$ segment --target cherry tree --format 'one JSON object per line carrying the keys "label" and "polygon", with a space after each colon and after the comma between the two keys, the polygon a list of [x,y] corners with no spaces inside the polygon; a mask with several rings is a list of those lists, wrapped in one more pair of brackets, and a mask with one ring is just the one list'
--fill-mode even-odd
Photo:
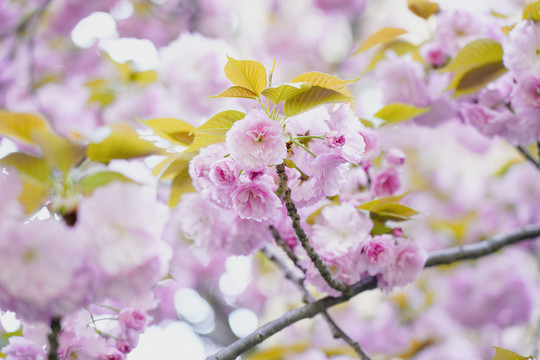
{"label": "cherry tree", "polygon": [[[10,359],[109,359],[168,358],[181,335],[164,345],[149,341],[150,334],[180,326],[192,337],[176,357],[192,346],[200,350],[190,358],[224,359],[474,359],[513,360],[538,358],[540,326],[537,309],[539,248],[534,239],[540,237],[540,2],[493,1],[471,8],[457,2],[340,0],[271,1],[7,0],[0,2],[0,303],[2,313],[1,356]],[[14,316],[18,321],[12,330],[5,320]]]}

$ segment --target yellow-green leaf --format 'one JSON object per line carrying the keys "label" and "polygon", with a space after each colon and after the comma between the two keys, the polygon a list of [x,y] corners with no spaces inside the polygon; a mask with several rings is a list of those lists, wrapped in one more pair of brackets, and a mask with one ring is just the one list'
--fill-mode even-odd
{"label": "yellow-green leaf", "polygon": [[172,156],[165,159],[157,165],[152,171],[153,175],[158,177],[159,179],[164,180],[172,179],[180,173],[186,169],[188,169],[190,160],[196,155],[192,152],[185,152],[176,156]]}
{"label": "yellow-green leaf", "polygon": [[523,11],[523,17],[522,15],[523,20],[528,20],[539,21],[540,19],[540,1],[536,1],[532,3],[528,5],[527,5]]}
{"label": "yellow-green leaf", "polygon": [[157,153],[162,150],[157,148],[154,144],[148,141],[141,139],[136,131],[130,126],[123,124],[116,124],[109,126],[110,132],[106,138],[98,142],[93,142],[89,144],[86,150],[87,157],[91,160],[106,163],[113,159],[127,159],[141,157]]}
{"label": "yellow-green leaf", "polygon": [[50,182],[51,167],[45,159],[24,153],[18,152],[8,154],[8,155],[0,159],[0,165],[7,167],[14,167],[22,177],[28,177],[38,182]]}
{"label": "yellow-green leaf", "polygon": [[0,111],[0,134],[16,140],[18,140],[28,144],[35,145],[35,142],[31,135],[35,130],[44,130],[48,128],[48,122],[42,117],[40,115],[28,113],[17,113],[4,111]]}
{"label": "yellow-green leaf", "polygon": [[493,360],[523,360],[532,359],[532,356],[528,357],[521,356],[509,350],[502,348],[494,346],[495,352],[496,352],[494,357]]}
{"label": "yellow-green leaf", "polygon": [[257,94],[250,90],[244,87],[240,86],[233,86],[223,91],[219,94],[214,96],[210,96],[210,98],[224,98],[235,97],[242,98],[257,99]]}
{"label": "yellow-green leaf", "polygon": [[189,175],[187,168],[178,174],[173,180],[171,186],[171,190],[168,203],[169,207],[173,208],[177,205],[180,200],[182,194],[190,192],[194,192],[195,190],[192,184],[192,180]]}
{"label": "yellow-green leaf", "polygon": [[332,75],[320,72],[307,72],[296,77],[292,79],[291,83],[305,82],[309,83],[313,87],[318,87],[332,90],[339,91],[343,89],[351,83],[358,81],[359,78],[348,80],[343,80],[339,78]]}
{"label": "yellow-green leaf", "polygon": [[399,203],[403,198],[409,194],[409,192],[400,195],[386,196],[388,197],[378,198],[362,204],[358,207],[358,209],[369,210],[369,211],[373,210],[377,210],[377,207],[383,204],[395,203]]}
{"label": "yellow-green leaf", "polygon": [[152,70],[147,70],[149,71],[136,72],[132,72],[130,75],[130,80],[133,82],[143,85],[147,85],[153,83],[157,80],[158,76],[156,71]]}
{"label": "yellow-green leaf", "polygon": [[398,221],[402,221],[409,220],[413,216],[418,214],[418,212],[404,205],[397,203],[384,203],[379,205],[374,209],[370,210],[370,214],[373,218],[385,221],[387,220]]}
{"label": "yellow-green leaf", "polygon": [[272,103],[277,104],[290,99],[295,96],[300,94],[310,89],[312,85],[308,82],[298,82],[296,83],[290,83],[282,84],[276,87],[272,87],[265,89],[262,93],[265,97],[269,99]]}
{"label": "yellow-green leaf", "polygon": [[406,121],[421,115],[429,111],[431,108],[427,107],[420,108],[410,105],[402,103],[392,103],[387,105],[377,112],[374,116],[383,120],[384,120],[383,125],[396,123]]}
{"label": "yellow-green leaf", "polygon": [[359,48],[352,54],[357,54],[375,46],[379,44],[385,43],[407,32],[406,30],[399,28],[390,27],[386,27],[371,35],[365,40]]}
{"label": "yellow-green leaf", "polygon": [[219,143],[225,141],[227,131],[232,127],[233,123],[245,117],[245,113],[233,110],[227,110],[219,113],[215,115],[206,122],[200,126],[191,130],[191,134],[195,134],[195,138],[191,146],[186,150],[187,152],[196,151],[208,145]]}
{"label": "yellow-green leaf", "polygon": [[67,172],[71,167],[83,158],[85,151],[81,148],[72,143],[66,139],[50,131],[32,131],[32,137],[41,149],[46,159],[63,172]]}
{"label": "yellow-green leaf", "polygon": [[486,64],[472,69],[460,74],[456,74],[452,80],[448,88],[455,88],[454,97],[475,92],[481,89],[489,83],[495,80],[507,71],[502,61]]}
{"label": "yellow-green leaf", "polygon": [[328,103],[345,102],[351,102],[354,98],[337,91],[317,86],[312,86],[310,89],[286,101],[284,105],[284,113],[287,117],[296,115],[320,105]]}
{"label": "yellow-green leaf", "polygon": [[386,59],[386,54],[388,50],[392,50],[399,56],[403,55],[410,52],[413,53],[413,60],[421,62],[422,59],[418,52],[418,46],[406,41],[397,39],[389,42],[384,45],[373,57],[369,64],[366,68],[364,72],[366,73],[374,69],[378,62],[382,60]]}
{"label": "yellow-green leaf", "polygon": [[408,0],[408,8],[416,15],[425,19],[427,19],[434,14],[439,13],[439,6],[437,3],[427,0]]}
{"label": "yellow-green leaf", "polygon": [[496,79],[507,71],[502,62],[503,50],[501,44],[494,40],[490,39],[480,39],[471,42],[461,49],[454,59],[445,67],[440,71],[454,72],[455,75],[447,89],[455,89],[454,96],[457,96],[477,91],[483,87],[488,83]]}
{"label": "yellow-green leaf", "polygon": [[43,207],[50,194],[52,190],[52,186],[50,182],[39,182],[33,179],[24,177],[22,179],[23,188],[20,195],[18,197],[18,201],[23,204],[24,207],[27,214],[33,213]]}
{"label": "yellow-green leaf", "polygon": [[228,61],[225,67],[225,74],[230,81],[235,85],[242,87],[255,93],[258,97],[267,86],[266,70],[263,65],[258,62],[251,60],[236,60],[228,56]]}
{"label": "yellow-green leaf", "polygon": [[101,171],[94,173],[90,174],[84,177],[79,181],[78,186],[84,194],[89,194],[98,188],[106,185],[114,181],[130,182],[134,182],[133,180],[120,173],[115,172],[111,171]]}
{"label": "yellow-green leaf", "polygon": [[181,120],[173,118],[155,118],[157,119],[142,120],[140,121],[150,127],[157,135],[174,144],[184,146],[189,146],[193,141],[193,135],[189,133],[195,128],[192,125]]}
{"label": "yellow-green leaf", "polygon": [[502,62],[503,50],[501,44],[495,40],[491,39],[480,39],[470,42],[461,49],[453,60],[446,66],[439,71],[452,72],[465,72],[475,68],[477,68],[487,64]]}

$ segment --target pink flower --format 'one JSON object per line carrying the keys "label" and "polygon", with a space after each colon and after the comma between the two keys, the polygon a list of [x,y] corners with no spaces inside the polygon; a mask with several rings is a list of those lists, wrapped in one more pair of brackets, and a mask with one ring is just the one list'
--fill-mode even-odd
{"label": "pink flower", "polygon": [[415,243],[411,241],[403,239],[399,239],[402,241],[395,247],[395,258],[383,269],[378,286],[385,290],[389,290],[395,286],[403,286],[414,281],[424,266],[427,256],[426,252]]}
{"label": "pink flower", "polygon": [[400,150],[396,148],[391,148],[386,154],[386,160],[391,164],[397,166],[403,165],[405,161],[406,157],[406,155]]}
{"label": "pink flower", "polygon": [[278,122],[269,118],[263,110],[250,110],[242,120],[236,121],[226,135],[226,143],[233,159],[237,161],[242,169],[247,170],[258,170],[267,166],[281,163],[287,155],[286,145],[282,127]]}
{"label": "pink flower", "polygon": [[368,128],[365,128],[360,131],[360,135],[364,138],[365,146],[364,160],[370,160],[374,159],[379,155],[380,151],[380,140],[379,135],[375,131]]}
{"label": "pink flower", "polygon": [[485,136],[492,138],[496,135],[505,136],[506,131],[505,127],[511,127],[512,122],[508,119],[513,116],[509,111],[505,110],[499,111],[493,110],[485,106],[477,104],[465,103],[460,106],[459,115],[463,120],[464,123],[472,126]]}
{"label": "pink flower", "polygon": [[370,240],[363,248],[363,253],[368,265],[368,271],[370,275],[374,275],[380,272],[394,260],[395,256],[394,252],[395,250],[395,242],[392,236],[388,235],[380,235],[382,236],[377,236]]}
{"label": "pink flower", "polygon": [[252,219],[258,221],[262,221],[271,218],[282,205],[280,200],[267,182],[258,180],[259,181],[248,182],[238,186],[232,194],[233,208],[242,219]]}
{"label": "pink flower", "polygon": [[394,54],[390,53],[388,58],[379,63],[376,70],[376,75],[380,82],[385,104],[400,102],[409,104],[420,107],[428,106],[431,102],[428,89],[424,79],[425,74],[422,65],[415,61],[409,61]]}
{"label": "pink flower", "polygon": [[152,189],[139,185],[116,182],[98,189],[89,197],[79,203],[76,228],[87,242],[89,256],[97,279],[95,284],[97,296],[103,296],[128,298],[151,288],[166,273],[172,250],[162,239],[162,234],[169,215],[167,206],[157,201],[155,193]]}
{"label": "pink flower", "polygon": [[512,106],[516,111],[521,112],[531,110],[540,110],[540,77],[536,76],[531,76],[523,79],[517,83],[512,92]]}
{"label": "pink flower", "polygon": [[138,309],[134,308],[125,308],[120,311],[119,316],[120,325],[125,328],[129,328],[135,330],[141,330],[145,327],[146,323],[146,316],[143,312]]}
{"label": "pink flower", "polygon": [[112,347],[107,347],[99,356],[99,360],[123,360],[125,359],[125,355],[117,349]]}
{"label": "pink flower", "polygon": [[54,316],[62,316],[73,311],[79,307],[87,304],[88,296],[89,278],[86,273],[87,263],[84,244],[73,229],[52,218],[44,221],[34,220],[24,224],[5,222],[0,229],[0,262],[2,266],[0,273],[0,307],[4,310],[10,310],[15,312],[23,319],[32,321],[37,320],[47,321]]}
{"label": "pink flower", "polygon": [[379,173],[373,183],[372,187],[374,192],[376,196],[388,196],[393,194],[400,188],[401,184],[400,180],[399,175],[396,169],[392,168],[389,168]]}
{"label": "pink flower", "polygon": [[540,25],[533,21],[525,20],[520,22],[510,31],[508,41],[503,43],[503,51],[504,49],[503,59],[504,65],[509,69],[513,71],[518,80],[530,76],[537,76],[540,72]]}
{"label": "pink flower", "polygon": [[440,43],[434,42],[424,44],[420,49],[420,52],[423,58],[430,64],[434,67],[439,67],[445,64],[448,57],[446,50]]}
{"label": "pink flower", "polygon": [[229,189],[233,188],[237,185],[238,181],[239,170],[235,161],[229,158],[224,158],[226,159],[219,160],[215,162],[210,166],[209,177],[216,187],[225,189]]}
{"label": "pink flower", "polygon": [[336,105],[329,113],[330,117],[326,122],[330,130],[325,135],[324,144],[333,150],[345,160],[353,164],[359,164],[363,157],[366,146],[364,139],[360,134],[361,127],[360,122],[348,105]]}
{"label": "pink flower", "polygon": [[44,349],[32,341],[23,337],[17,336],[13,336],[9,338],[9,344],[2,349],[2,353],[6,355],[6,359],[15,360],[21,359],[42,360],[46,360],[46,354]]}
{"label": "pink flower", "polygon": [[313,234],[312,238],[313,244],[317,251],[329,255],[326,257],[336,256],[353,251],[360,250],[364,244],[368,241],[370,232],[373,226],[371,219],[366,215],[358,210],[349,203],[345,203],[338,206],[333,205],[324,207],[321,212],[321,215],[317,218],[317,222],[313,227]]}

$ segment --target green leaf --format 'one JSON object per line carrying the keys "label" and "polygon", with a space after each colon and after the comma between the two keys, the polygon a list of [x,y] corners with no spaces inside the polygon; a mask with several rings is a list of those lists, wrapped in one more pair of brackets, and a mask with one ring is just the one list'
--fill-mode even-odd
{"label": "green leaf", "polygon": [[257,99],[257,94],[250,90],[241,86],[233,86],[223,91],[219,94],[214,96],[210,96],[210,98],[228,98],[233,97],[242,98]]}
{"label": "green leaf", "polygon": [[414,106],[402,103],[393,103],[387,105],[377,112],[374,116],[381,119],[385,121],[383,125],[392,124],[409,120],[427,112],[431,109],[428,107],[419,108]]}
{"label": "green leaf", "polygon": [[403,34],[407,32],[406,30],[398,28],[390,27],[386,27],[371,35],[365,40],[359,48],[352,54],[357,54],[375,46],[379,44],[383,44],[392,40],[398,36]]}
{"label": "green leaf", "polygon": [[370,210],[370,216],[375,219],[378,219],[382,221],[390,220],[395,221],[404,221],[408,220],[413,216],[419,214],[418,212],[404,205],[397,203],[384,203],[379,205],[374,209]]}
{"label": "green leaf", "polygon": [[277,87],[272,87],[265,89],[262,93],[265,97],[269,99],[272,103],[277,104],[290,99],[312,88],[309,82],[299,82],[297,83],[289,83],[280,85]]}
{"label": "green leaf", "polygon": [[90,174],[84,177],[79,181],[78,186],[84,194],[90,194],[96,189],[103,186],[107,185],[113,181],[134,182],[133,180],[120,173],[115,172],[111,171],[101,171],[94,173]]}
{"label": "green leaf", "polygon": [[8,155],[0,160],[0,165],[14,168],[18,171],[23,187],[18,197],[19,202],[23,205],[27,214],[31,214],[43,206],[52,190],[51,173],[51,169],[49,163],[44,159],[23,153],[17,152]]}
{"label": "green leaf", "polygon": [[399,56],[403,55],[410,52],[413,53],[413,59],[417,61],[421,62],[422,60],[418,53],[418,46],[406,41],[396,39],[389,42],[384,45],[373,57],[370,63],[366,68],[364,72],[365,73],[372,71],[378,63],[382,60],[386,59],[386,54],[388,50],[392,50],[394,52]]}
{"label": "green leaf", "polygon": [[376,209],[379,205],[383,204],[392,203],[399,203],[403,198],[409,194],[409,192],[400,195],[396,195],[380,198],[378,198],[362,204],[358,207],[358,209],[369,210]]}
{"label": "green leaf", "polygon": [[374,221],[384,222],[388,220],[401,221],[409,220],[413,216],[418,214],[418,212],[406,206],[398,203],[410,192],[403,193],[405,194],[375,199],[360,205],[357,209],[368,210]]}
{"label": "green leaf", "polygon": [[481,39],[470,42],[466,45],[447,66],[441,69],[441,71],[452,72],[456,73],[447,89],[455,89],[454,97],[476,91],[480,89],[506,72],[507,70],[504,66],[502,61],[503,51],[501,44],[495,40],[489,39]]}
{"label": "green leaf", "polygon": [[192,184],[192,180],[189,175],[187,168],[179,173],[173,180],[171,186],[171,190],[169,199],[168,204],[169,207],[174,208],[179,203],[181,196],[185,193],[192,192],[196,192]]}
{"label": "green leaf", "polygon": [[136,131],[130,126],[123,124],[115,124],[109,126],[110,132],[106,138],[99,142],[94,142],[89,144],[86,150],[87,157],[93,161],[107,163],[113,159],[128,159],[146,156],[160,152],[162,150],[149,141],[141,139]]}
{"label": "green leaf", "polygon": [[337,91],[317,86],[312,86],[310,89],[286,101],[284,105],[284,113],[287,117],[296,115],[320,105],[328,103],[345,102],[351,102],[354,98]]}
{"label": "green leaf", "polygon": [[130,80],[138,84],[144,85],[148,85],[153,83],[157,80],[158,76],[157,72],[153,70],[149,70],[140,72],[135,71],[130,74]]}
{"label": "green leaf", "polygon": [[191,132],[194,128],[192,125],[181,120],[173,118],[155,118],[157,119],[142,120],[140,121],[148,126],[159,136],[175,145],[190,146],[194,138]]}
{"label": "green leaf", "polygon": [[233,110],[227,110],[219,113],[215,115],[206,122],[200,126],[191,130],[190,134],[195,134],[195,138],[191,146],[184,151],[190,152],[198,150],[209,145],[219,143],[225,141],[227,131],[232,127],[233,123],[245,117],[245,113]]}
{"label": "green leaf", "polygon": [[475,92],[481,89],[489,83],[495,80],[507,71],[502,61],[483,65],[460,74],[456,74],[452,80],[448,88],[450,89],[455,88],[454,97]]}
{"label": "green leaf", "polygon": [[495,40],[491,39],[480,39],[470,42],[461,49],[453,60],[446,66],[439,71],[452,72],[464,72],[488,64],[502,61],[503,51],[501,44]]}
{"label": "green leaf", "polygon": [[40,115],[28,113],[19,113],[0,111],[0,134],[16,140],[21,141],[27,144],[35,145],[35,141],[32,137],[32,133],[38,130],[41,131],[48,129],[48,122],[42,117]]}
{"label": "green leaf", "polygon": [[524,20],[528,20],[539,21],[540,19],[540,1],[536,1],[524,7],[522,19]]}
{"label": "green leaf", "polygon": [[178,155],[166,158],[155,166],[152,170],[152,174],[162,180],[172,179],[180,173],[189,167],[189,163],[193,158],[195,154],[192,152],[185,152]]}
{"label": "green leaf", "polygon": [[307,72],[296,77],[292,79],[291,83],[305,82],[309,83],[312,87],[316,87],[338,91],[339,92],[351,83],[358,81],[359,78],[348,80],[343,80],[329,74],[318,72]]}
{"label": "green leaf", "polygon": [[496,352],[494,357],[493,360],[523,360],[532,359],[532,356],[527,357],[521,356],[509,350],[502,348],[494,346],[495,352]]}
{"label": "green leaf", "polygon": [[7,167],[14,167],[22,177],[28,177],[37,181],[38,182],[46,182],[50,180],[51,168],[49,164],[45,159],[24,153],[18,152],[9,154],[0,160],[0,165]]}
{"label": "green leaf", "polygon": [[72,166],[80,161],[83,157],[85,152],[82,148],[77,146],[66,139],[50,131],[33,131],[32,137],[42,150],[46,159],[63,172],[67,172]]}
{"label": "green leaf", "polygon": [[225,74],[230,81],[235,85],[242,87],[254,93],[259,96],[266,87],[267,83],[266,70],[263,65],[258,62],[251,60],[236,60],[228,56],[228,61],[225,67]]}
{"label": "green leaf", "polygon": [[439,12],[439,6],[437,3],[427,0],[408,0],[408,7],[410,11],[414,13],[414,14],[427,20],[431,16]]}

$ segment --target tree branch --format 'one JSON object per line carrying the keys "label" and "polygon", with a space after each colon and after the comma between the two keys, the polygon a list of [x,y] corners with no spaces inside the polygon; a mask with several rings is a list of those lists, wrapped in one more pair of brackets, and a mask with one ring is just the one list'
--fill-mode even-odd
{"label": "tree branch", "polygon": [[[522,155],[536,167],[540,169],[540,161],[536,161],[533,156],[529,153],[527,149],[521,145],[518,145],[517,148]],[[539,154],[540,152],[540,146],[539,148]]]}
{"label": "tree branch", "polygon": [[331,273],[322,260],[312,247],[306,234],[300,224],[301,219],[298,213],[295,205],[291,197],[291,191],[287,183],[287,176],[285,172],[285,168],[283,164],[275,166],[279,177],[279,187],[281,188],[284,201],[288,212],[288,216],[291,218],[295,232],[300,242],[317,269],[323,278],[328,284],[332,288],[350,296],[351,294],[349,285],[334,278]]}
{"label": "tree branch", "polygon": [[[344,295],[336,298],[327,297],[287,312],[280,317],[262,326],[249,335],[235,342],[213,355],[209,356],[206,360],[233,360],[238,356],[262,342],[269,337],[289,326],[303,319],[310,318],[333,306],[347,301],[350,297]],[[479,258],[495,252],[503,247],[527,240],[533,239],[540,236],[540,224],[535,224],[503,234],[494,237],[481,242],[437,251],[430,254],[426,263],[426,267],[448,264],[459,261]],[[354,296],[377,287],[377,278],[372,276],[362,280],[351,286],[351,292]]]}
{"label": "tree branch", "polygon": [[60,322],[61,320],[58,316],[51,319],[50,329],[51,327],[51,332],[48,336],[49,344],[48,360],[58,360],[58,336],[61,331],[61,326]]}
{"label": "tree branch", "polygon": [[[302,301],[305,303],[311,303],[317,300],[314,295],[307,290],[304,284],[305,277],[296,274],[283,260],[280,256],[273,251],[270,247],[266,246],[261,251],[269,260],[273,261],[284,274],[286,278],[290,280],[295,284],[302,294]],[[340,338],[343,340],[356,352],[360,359],[365,360],[372,360],[363,350],[360,345],[346,334],[337,324],[332,318],[327,311],[322,311],[321,315],[325,320],[329,326],[333,336],[336,339]],[[270,225],[270,228],[277,243],[283,242],[282,246],[287,247],[284,249],[289,255],[289,252],[293,254],[290,248],[283,240],[280,235],[274,227]],[[293,260],[294,265],[298,266],[298,264]]]}

